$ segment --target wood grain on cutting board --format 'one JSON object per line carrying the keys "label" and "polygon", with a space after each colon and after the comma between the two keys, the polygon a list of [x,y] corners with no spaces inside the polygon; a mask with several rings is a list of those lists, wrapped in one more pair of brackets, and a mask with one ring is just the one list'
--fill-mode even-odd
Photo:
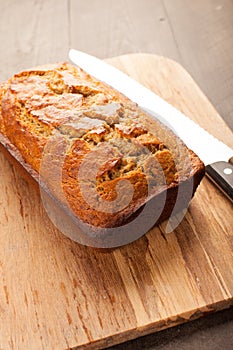
{"label": "wood grain on cutting board", "polygon": [[[202,181],[185,217],[176,230],[169,234],[164,234],[164,225],[155,228],[134,243],[108,252],[103,252],[74,243],[60,233],[49,220],[43,208],[38,192],[1,153],[0,158],[0,191],[1,195],[0,218],[0,235],[1,239],[0,254],[0,349],[57,349],[76,348],[99,349],[196,318],[206,313],[228,307],[233,303],[233,228],[232,205],[206,178]],[[109,61],[159,94],[233,148],[232,134],[209,102],[185,70],[175,62],[158,56],[137,54],[118,57]]]}

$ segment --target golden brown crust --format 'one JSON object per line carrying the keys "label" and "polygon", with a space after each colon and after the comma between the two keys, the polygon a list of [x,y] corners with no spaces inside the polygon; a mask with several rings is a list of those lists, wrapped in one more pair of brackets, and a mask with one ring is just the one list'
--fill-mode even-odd
{"label": "golden brown crust", "polygon": [[[40,176],[52,194],[62,205],[67,206],[84,222],[99,227],[114,227],[122,224],[127,220],[149,200],[159,200],[161,192],[167,191],[167,199],[160,220],[168,218],[175,204],[178,188],[184,188],[184,184],[192,183],[192,196],[204,174],[204,165],[196,155],[191,151],[169,130],[153,119],[134,103],[117,91],[92,77],[80,69],[64,63],[33,68],[17,74],[2,85],[0,91],[0,141],[31,174],[39,181]],[[89,200],[85,193],[92,193],[93,197]],[[122,185],[122,192],[118,192],[117,185]],[[59,180],[62,191],[57,190]]]}

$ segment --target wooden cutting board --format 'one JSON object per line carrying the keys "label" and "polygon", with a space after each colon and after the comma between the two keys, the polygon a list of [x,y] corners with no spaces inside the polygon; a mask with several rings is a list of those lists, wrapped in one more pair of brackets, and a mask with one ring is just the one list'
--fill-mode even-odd
{"label": "wooden cutting board", "polygon": [[[42,206],[39,194],[31,183],[25,180],[1,153],[0,158],[0,191],[1,195],[0,218],[0,234],[1,238],[0,255],[0,349],[65,349],[69,348],[82,349],[99,349],[191,320],[213,311],[229,307],[233,302],[233,206],[205,177],[199,188],[182,223],[171,234],[164,234],[164,225],[155,228],[134,243],[108,252],[104,252],[77,244],[62,235],[49,220]],[[186,71],[175,62],[155,55],[134,54],[122,56],[108,61],[118,67],[153,90],[233,148],[233,139],[232,134],[210,103]]]}

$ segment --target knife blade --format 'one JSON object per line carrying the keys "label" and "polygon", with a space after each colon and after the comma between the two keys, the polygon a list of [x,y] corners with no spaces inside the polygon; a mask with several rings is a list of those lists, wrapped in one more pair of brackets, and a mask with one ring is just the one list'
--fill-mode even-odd
{"label": "knife blade", "polygon": [[150,90],[121,71],[100,59],[78,50],[70,49],[69,54],[69,59],[75,64],[96,78],[106,83],[122,93],[130,99],[138,104],[142,108],[147,110],[164,124],[175,132],[186,145],[196,153],[205,164],[206,168],[206,174],[219,189],[233,202],[233,150],[210,134],[205,130],[174,107]]}

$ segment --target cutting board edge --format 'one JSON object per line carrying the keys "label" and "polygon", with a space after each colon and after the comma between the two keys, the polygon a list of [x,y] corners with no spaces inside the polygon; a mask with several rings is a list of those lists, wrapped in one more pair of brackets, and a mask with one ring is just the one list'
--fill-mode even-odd
{"label": "cutting board edge", "polygon": [[90,350],[100,350],[117,345],[121,344],[121,343],[137,339],[137,338],[159,332],[166,329],[175,327],[179,325],[194,321],[204,316],[212,314],[216,312],[225,310],[231,308],[233,305],[233,295],[232,298],[225,299],[208,305],[204,305],[197,309],[190,310],[180,314],[169,317],[161,321],[155,321],[146,325],[128,329],[119,333],[116,333],[112,336],[106,336],[105,338],[91,342],[92,343],[88,342],[84,344],[80,344],[79,346],[70,347],[69,350],[81,350],[85,349]]}

